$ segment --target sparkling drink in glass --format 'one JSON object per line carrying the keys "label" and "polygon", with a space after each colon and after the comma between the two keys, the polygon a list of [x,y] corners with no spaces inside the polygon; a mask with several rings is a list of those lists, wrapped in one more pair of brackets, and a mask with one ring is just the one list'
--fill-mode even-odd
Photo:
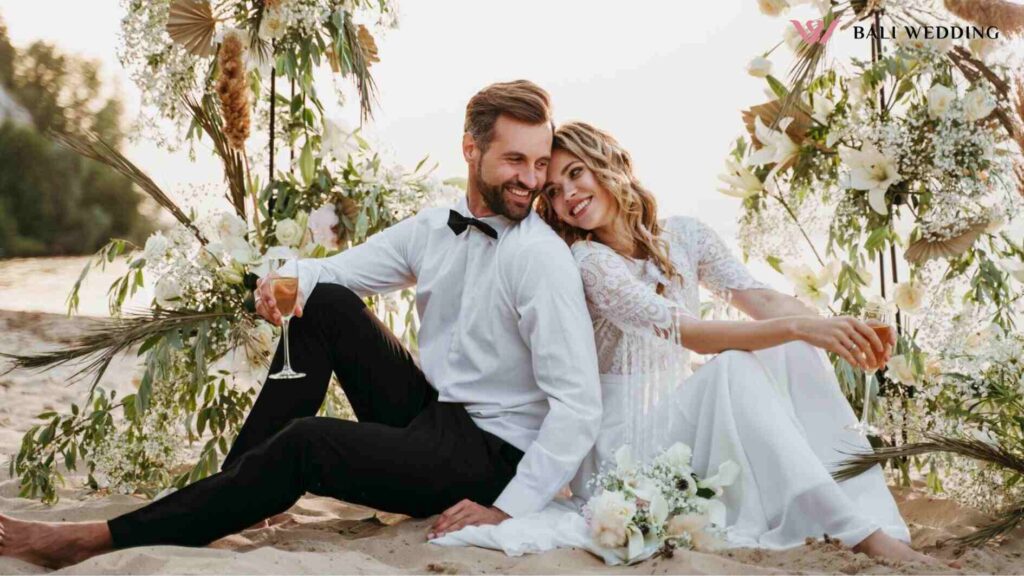
{"label": "sparkling drink in glass", "polygon": [[305,374],[293,370],[290,360],[289,335],[289,325],[294,312],[298,297],[299,289],[299,268],[296,260],[278,260],[272,262],[272,273],[270,278],[273,295],[278,309],[282,316],[284,355],[284,361],[282,369],[276,373],[269,375],[270,379],[290,379],[303,378]]}

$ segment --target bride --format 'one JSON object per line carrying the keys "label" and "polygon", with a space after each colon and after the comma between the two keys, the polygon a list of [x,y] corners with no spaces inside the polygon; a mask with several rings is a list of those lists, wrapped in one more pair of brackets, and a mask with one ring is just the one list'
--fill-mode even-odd
{"label": "bride", "polygon": [[[869,325],[850,317],[823,318],[793,298],[777,292],[752,278],[712,229],[693,217],[657,219],[655,198],[634,177],[630,155],[608,133],[575,121],[556,130],[545,192],[538,200],[537,210],[570,245],[579,265],[594,326],[601,375],[604,417],[598,441],[571,485],[576,509],[592,494],[587,481],[612,460],[617,447],[627,443],[636,458],[645,460],[675,441],[692,446],[694,470],[703,477],[730,459],[739,464],[742,473],[721,497],[727,508],[727,545],[779,549],[803,545],[807,537],[831,536],[859,553],[895,560],[938,562],[910,548],[910,535],[878,467],[845,482],[834,482],[829,469],[852,451],[871,449],[865,438],[845,427],[855,421],[822,348],[860,369],[888,360],[894,342],[881,342]],[[432,541],[444,545],[475,545],[500,549],[512,555],[585,544],[586,525],[575,508],[556,503],[547,510],[495,526],[471,526]],[[708,288],[754,319],[750,321],[701,321],[697,285]],[[718,355],[691,374],[689,352]],[[678,366],[676,383],[663,383],[670,366]]]}

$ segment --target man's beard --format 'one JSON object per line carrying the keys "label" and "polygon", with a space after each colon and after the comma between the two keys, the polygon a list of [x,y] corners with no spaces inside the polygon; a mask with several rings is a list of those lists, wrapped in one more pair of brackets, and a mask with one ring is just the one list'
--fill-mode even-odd
{"label": "man's beard", "polygon": [[[483,179],[481,167],[481,160],[478,160],[473,171],[473,182],[488,208],[493,212],[515,221],[521,221],[529,215],[532,208],[533,200],[537,197],[538,190],[532,190],[528,187],[523,185],[516,179],[501,184],[493,185],[488,183]],[[514,186],[526,190],[531,190],[530,201],[524,207],[508,203],[505,196],[505,188]]]}

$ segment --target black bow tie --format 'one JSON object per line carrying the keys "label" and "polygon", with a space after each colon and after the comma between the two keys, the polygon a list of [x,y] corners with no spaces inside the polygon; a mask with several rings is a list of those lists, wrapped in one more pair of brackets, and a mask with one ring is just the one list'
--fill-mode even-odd
{"label": "black bow tie", "polygon": [[448,225],[456,235],[462,234],[470,225],[474,226],[482,232],[493,239],[497,239],[498,235],[495,229],[483,221],[473,218],[464,216],[454,210],[450,210]]}

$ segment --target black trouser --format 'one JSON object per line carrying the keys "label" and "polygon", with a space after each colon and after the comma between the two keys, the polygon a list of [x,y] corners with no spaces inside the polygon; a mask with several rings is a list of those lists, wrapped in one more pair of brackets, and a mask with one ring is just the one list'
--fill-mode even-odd
{"label": "black trouser", "polygon": [[[349,289],[336,285],[320,284],[309,298],[302,318],[293,318],[290,329],[293,368],[307,375],[295,380],[267,380],[220,471],[146,506],[108,522],[115,548],[163,544],[204,545],[290,508],[306,491],[384,510],[422,517],[436,514],[465,498],[490,506],[514,475],[523,452],[476,427],[462,405],[437,402],[437,395],[402,344]],[[339,378],[359,422],[314,416],[326,396],[332,372]],[[278,371],[284,361],[280,343],[270,373]]]}

